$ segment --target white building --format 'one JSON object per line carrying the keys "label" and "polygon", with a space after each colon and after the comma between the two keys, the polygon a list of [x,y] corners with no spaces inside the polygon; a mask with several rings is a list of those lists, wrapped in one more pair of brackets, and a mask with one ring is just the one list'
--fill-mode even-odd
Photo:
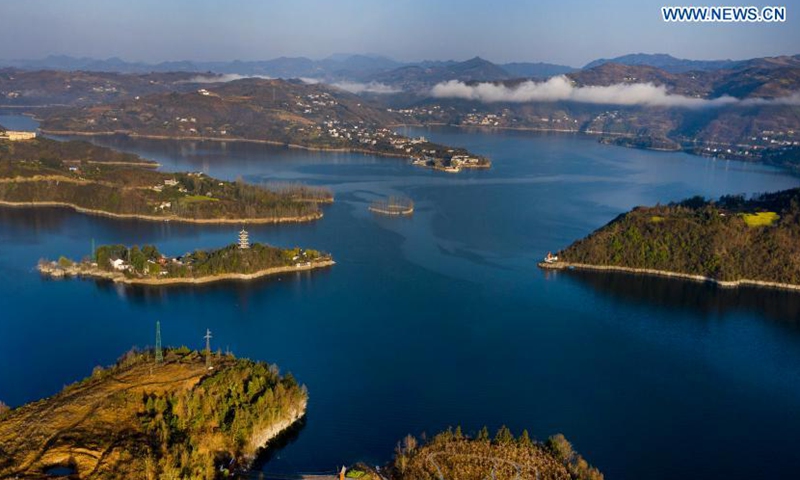
{"label": "white building", "polygon": [[0,139],[6,139],[12,141],[17,141],[33,139],[37,136],[36,132],[18,131],[7,131],[0,133]]}

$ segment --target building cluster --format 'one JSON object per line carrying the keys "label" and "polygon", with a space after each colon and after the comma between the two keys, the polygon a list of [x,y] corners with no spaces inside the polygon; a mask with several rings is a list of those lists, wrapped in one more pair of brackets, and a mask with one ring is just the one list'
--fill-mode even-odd
{"label": "building cluster", "polygon": [[793,130],[780,131],[770,130],[762,130],[758,136],[754,136],[749,139],[756,145],[759,145],[775,147],[800,146],[800,132]]}
{"label": "building cluster", "polygon": [[12,141],[20,141],[33,139],[37,136],[36,132],[22,131],[13,131],[10,130],[6,131],[0,131],[0,139]]}
{"label": "building cluster", "polygon": [[117,88],[111,85],[105,85],[101,86],[94,86],[90,89],[96,93],[115,93],[119,90]]}
{"label": "building cluster", "polygon": [[296,101],[296,106],[300,108],[304,114],[318,113],[323,110],[337,105],[339,103],[329,94],[324,92],[317,94],[308,94],[304,97],[298,97]]}
{"label": "building cluster", "polygon": [[163,180],[163,184],[157,184],[149,188],[157,192],[162,192],[165,187],[178,187],[178,191],[181,193],[188,193],[188,190],[180,185],[180,182],[176,179],[172,178]]}

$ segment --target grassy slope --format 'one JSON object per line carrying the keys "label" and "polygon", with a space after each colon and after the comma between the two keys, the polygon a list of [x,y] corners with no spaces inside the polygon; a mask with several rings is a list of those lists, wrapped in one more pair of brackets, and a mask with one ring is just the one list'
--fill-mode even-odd
{"label": "grassy slope", "polygon": [[700,275],[720,280],[749,279],[783,283],[800,284],[800,188],[766,195],[746,202],[739,198],[724,198],[717,202],[708,202],[692,199],[675,205],[636,208],[560,252],[561,260],[574,263],[642,268]]}
{"label": "grassy slope", "polygon": [[15,409],[0,416],[0,476],[40,476],[45,469],[55,465],[73,465],[82,478],[153,478],[179,472],[192,478],[214,478],[214,459],[241,459],[254,453],[246,441],[253,433],[282,421],[288,421],[305,408],[306,392],[291,379],[280,378],[274,367],[226,356],[213,356],[214,370],[208,371],[200,353],[185,351],[168,351],[163,364],[155,367],[152,354],[132,355],[108,370],[96,371],[91,377],[67,387],[60,394]]}

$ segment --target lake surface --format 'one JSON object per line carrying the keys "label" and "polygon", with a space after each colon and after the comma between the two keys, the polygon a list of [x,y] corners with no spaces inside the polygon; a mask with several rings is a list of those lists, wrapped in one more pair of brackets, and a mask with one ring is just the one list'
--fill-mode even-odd
{"label": "lake surface", "polygon": [[[467,432],[506,424],[517,434],[525,427],[540,440],[560,431],[610,479],[637,479],[786,477],[800,468],[800,294],[750,289],[725,292],[708,285],[620,275],[539,271],[535,264],[546,252],[563,247],[632,207],[700,195],[770,191],[798,186],[798,179],[769,167],[688,156],[609,147],[583,136],[472,132],[441,129],[411,132],[491,156],[494,169],[455,175],[412,167],[403,160],[301,151],[258,145],[153,141],[104,138],[96,140],[161,162],[163,170],[196,170],[227,179],[299,181],[330,186],[337,196],[322,220],[312,224],[251,227],[251,240],[283,246],[306,246],[331,252],[338,263],[334,268],[253,282],[167,290],[123,287],[91,281],[42,280],[33,268],[40,257],[85,256],[95,243],[154,243],[170,255],[235,242],[237,227],[119,221],[85,216],[58,209],[0,209],[0,399],[13,406],[46,396],[89,374],[93,366],[110,364],[132,345],[153,345],[155,321],[160,320],[164,344],[201,348],[206,327],[213,331],[212,347],[278,364],[308,386],[310,399],[306,425],[261,467],[268,471],[324,471],[359,460],[379,464],[388,460],[397,441],[408,433],[432,433],[459,423]],[[391,194],[410,196],[417,206],[411,218],[382,218],[366,211],[371,200]]]}

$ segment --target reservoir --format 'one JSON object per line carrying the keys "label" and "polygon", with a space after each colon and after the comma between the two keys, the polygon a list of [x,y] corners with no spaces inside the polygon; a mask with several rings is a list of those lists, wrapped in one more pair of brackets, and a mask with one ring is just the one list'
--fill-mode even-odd
{"label": "reservoir", "polygon": [[[331,187],[337,199],[314,224],[248,226],[251,241],[331,251],[337,263],[333,268],[243,283],[163,289],[119,286],[95,281],[55,281],[41,278],[34,268],[39,258],[85,257],[94,243],[155,244],[168,256],[235,243],[239,227],[122,221],[83,215],[60,209],[0,209],[0,399],[13,407],[57,392],[65,385],[89,375],[94,366],[111,364],[130,347],[153,345],[158,320],[164,345],[203,348],[206,327],[213,333],[212,348],[279,365],[309,387],[307,422],[259,466],[269,472],[318,472],[357,461],[384,464],[403,435],[429,433],[457,425],[469,432],[506,425],[516,434],[526,428],[538,440],[561,431],[593,465],[613,479],[736,478],[784,477],[800,465],[800,294],[756,289],[726,290],[690,282],[620,275],[540,271],[535,265],[549,251],[558,250],[635,206],[676,201],[691,196],[765,192],[800,186],[799,178],[763,165],[604,146],[591,137],[441,129],[407,131],[491,157],[493,169],[452,174],[414,167],[404,160],[343,153],[310,152],[246,143],[193,143],[104,137],[94,141],[157,160],[165,171],[201,171],[216,177],[251,182],[300,182]],[[370,214],[368,205],[390,195],[414,200],[414,216],[393,217]],[[16,117],[0,117],[0,124],[17,129]]]}

